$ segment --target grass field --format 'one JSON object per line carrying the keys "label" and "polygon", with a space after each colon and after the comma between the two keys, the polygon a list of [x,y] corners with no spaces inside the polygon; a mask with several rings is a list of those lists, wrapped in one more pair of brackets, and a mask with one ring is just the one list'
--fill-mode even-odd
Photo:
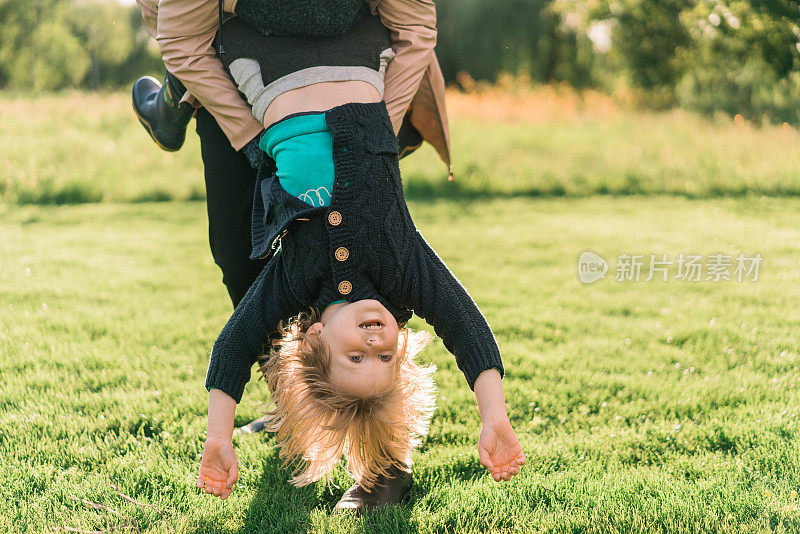
{"label": "grass field", "polygon": [[[408,198],[485,196],[580,197],[596,195],[663,194],[693,198],[712,198],[722,196],[800,196],[800,131],[776,126],[761,129],[725,118],[710,122],[678,111],[666,114],[636,113],[619,109],[607,99],[585,98],[539,90],[532,93],[485,92],[474,95],[448,94],[456,182],[442,181],[445,170],[429,146],[402,163]],[[0,202],[51,204],[105,201],[154,201],[203,199],[205,194],[197,138],[190,130],[186,146],[176,154],[157,151],[134,117],[127,94],[98,95],[77,93],[35,99],[4,97],[0,103]]]}
{"label": "grass field", "polygon": [[[152,148],[127,108],[126,95],[72,96],[0,101],[2,203],[0,209],[0,532],[128,531],[161,532],[795,532],[800,530],[799,346],[800,138],[795,130],[754,128],[684,116],[586,111],[584,118],[550,116],[487,122],[453,98],[457,185],[450,189],[430,150],[403,162],[412,215],[423,233],[469,290],[494,329],[508,370],[504,383],[510,414],[529,461],[512,483],[494,483],[479,464],[476,447],[479,421],[472,394],[439,340],[421,358],[436,363],[439,396],[430,434],[415,457],[415,484],[410,503],[361,518],[331,515],[331,509],[350,482],[342,468],[329,481],[298,489],[288,485],[269,435],[235,438],[241,479],[226,502],[203,494],[193,485],[204,440],[208,395],[203,386],[210,346],[232,310],[208,249],[205,207],[202,198],[202,176],[194,136],[185,151],[168,155]],[[681,254],[763,256],[758,281],[684,281],[672,265],[669,281],[615,281],[614,264],[622,254],[667,255],[673,261]],[[612,267],[605,279],[586,285],[577,278],[577,258],[586,249],[603,256]],[[237,426],[258,416],[267,390],[255,371],[237,411]],[[47,115],[61,109],[59,120],[48,130]],[[549,189],[548,175],[564,190]],[[26,130],[23,110],[34,117]],[[635,188],[624,176],[640,176]]]}

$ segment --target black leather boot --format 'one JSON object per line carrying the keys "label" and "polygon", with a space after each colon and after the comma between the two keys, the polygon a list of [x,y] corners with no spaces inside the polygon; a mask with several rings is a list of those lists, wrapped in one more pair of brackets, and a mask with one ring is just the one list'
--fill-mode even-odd
{"label": "black leather boot", "polygon": [[408,499],[413,481],[413,475],[394,466],[389,469],[389,476],[379,476],[378,480],[372,491],[368,492],[358,484],[355,484],[348,489],[334,508],[335,513],[350,510],[361,512],[391,504],[401,504]]}
{"label": "black leather boot", "polygon": [[193,107],[187,103],[179,103],[186,90],[182,83],[167,71],[165,76],[163,85],[153,78],[148,76],[139,78],[133,85],[132,94],[133,108],[142,124],[159,147],[167,151],[176,151],[180,149],[185,140],[187,126],[195,111]]}
{"label": "black leather boot", "polygon": [[233,432],[233,436],[238,436],[255,433],[261,432],[265,430],[266,424],[266,416],[262,417],[254,420],[248,424],[237,428]]}

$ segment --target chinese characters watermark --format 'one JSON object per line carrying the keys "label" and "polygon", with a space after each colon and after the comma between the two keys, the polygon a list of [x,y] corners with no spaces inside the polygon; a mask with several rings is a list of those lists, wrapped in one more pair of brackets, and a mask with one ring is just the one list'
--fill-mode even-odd
{"label": "chinese characters watermark", "polygon": [[[615,281],[650,281],[654,279],[666,282],[671,279],[694,282],[703,281],[717,282],[721,281],[754,282],[758,280],[759,270],[764,258],[758,253],[752,256],[716,253],[707,256],[681,253],[673,259],[667,253],[663,254],[639,254],[635,255],[623,254],[618,256],[613,270]],[[578,259],[578,276],[582,283],[588,284],[606,277],[610,265],[598,254],[585,250]]]}

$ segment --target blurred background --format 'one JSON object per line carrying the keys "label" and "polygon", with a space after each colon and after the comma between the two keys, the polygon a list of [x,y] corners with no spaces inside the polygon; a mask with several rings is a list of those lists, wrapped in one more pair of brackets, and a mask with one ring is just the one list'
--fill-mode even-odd
{"label": "blurred background", "polygon": [[[799,196],[800,157],[800,8],[798,1],[720,0],[438,0],[438,57],[448,85],[447,107],[450,123],[455,183],[444,181],[447,171],[428,145],[401,163],[408,197],[436,195],[479,196],[496,195],[563,196],[666,194],[697,198],[735,195]],[[148,34],[133,0],[0,0],[0,188],[0,201],[18,204],[199,200],[206,198],[197,138],[192,132],[180,153],[164,153],[153,145],[130,108],[130,84],[141,75],[164,77],[157,44]]]}
{"label": "blurred background", "polygon": [[[504,351],[506,401],[529,461],[519,478],[501,487],[485,476],[474,446],[479,424],[472,394],[445,347],[437,341],[423,358],[437,365],[438,408],[416,465],[412,504],[364,524],[327,515],[349,481],[342,467],[329,488],[319,485],[287,491],[272,438],[249,436],[237,442],[242,486],[223,506],[194,491],[193,482],[206,428],[207,393],[203,386],[211,346],[232,310],[210,249],[202,161],[193,123],[180,152],[164,152],[153,143],[131,110],[131,83],[141,75],[164,76],[158,50],[133,2],[86,0],[0,0],[0,378],[0,532],[164,532],[369,532],[683,532],[687,533],[800,532],[800,340],[800,129],[800,4],[793,0],[438,0],[438,58],[445,74],[455,181],[429,145],[400,161],[405,193],[414,222],[479,304]],[[675,260],[683,254],[764,257],[758,281],[643,281],[616,281],[611,267],[605,279],[583,285],[577,275],[578,257],[589,250],[612,263],[623,254]],[[237,427],[260,415],[267,387],[254,378],[237,412]],[[411,327],[427,328],[417,317]]]}
{"label": "blurred background", "polygon": [[[756,121],[798,122],[800,89],[800,11],[797,0],[772,1],[754,0],[500,0],[437,0],[439,35],[437,51],[447,82],[494,81],[503,73],[526,76],[534,83],[565,83],[579,89],[593,88],[637,105],[658,109],[677,106],[708,114],[723,112]],[[140,14],[132,0],[3,0],[0,5],[0,88],[6,91],[127,88],[137,76],[161,72],[158,49],[143,27]]]}

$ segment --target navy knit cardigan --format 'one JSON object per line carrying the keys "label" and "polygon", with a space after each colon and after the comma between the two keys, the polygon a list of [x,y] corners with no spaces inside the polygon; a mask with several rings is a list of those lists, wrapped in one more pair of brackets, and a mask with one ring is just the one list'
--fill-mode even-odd
{"label": "navy knit cardigan", "polygon": [[274,161],[267,157],[259,170],[253,207],[252,258],[270,258],[232,315],[213,346],[205,387],[220,389],[239,402],[253,366],[282,321],[315,306],[319,311],[340,298],[351,302],[372,298],[382,303],[403,326],[413,312],[427,321],[455,358],[471,389],[480,372],[492,368],[504,371],[498,346],[489,325],[469,294],[417,231],[406,206],[399,170],[397,141],[384,101],[373,103],[348,103],[326,111],[326,122],[333,135],[334,182],[330,206],[314,207],[287,193],[276,179]]}

